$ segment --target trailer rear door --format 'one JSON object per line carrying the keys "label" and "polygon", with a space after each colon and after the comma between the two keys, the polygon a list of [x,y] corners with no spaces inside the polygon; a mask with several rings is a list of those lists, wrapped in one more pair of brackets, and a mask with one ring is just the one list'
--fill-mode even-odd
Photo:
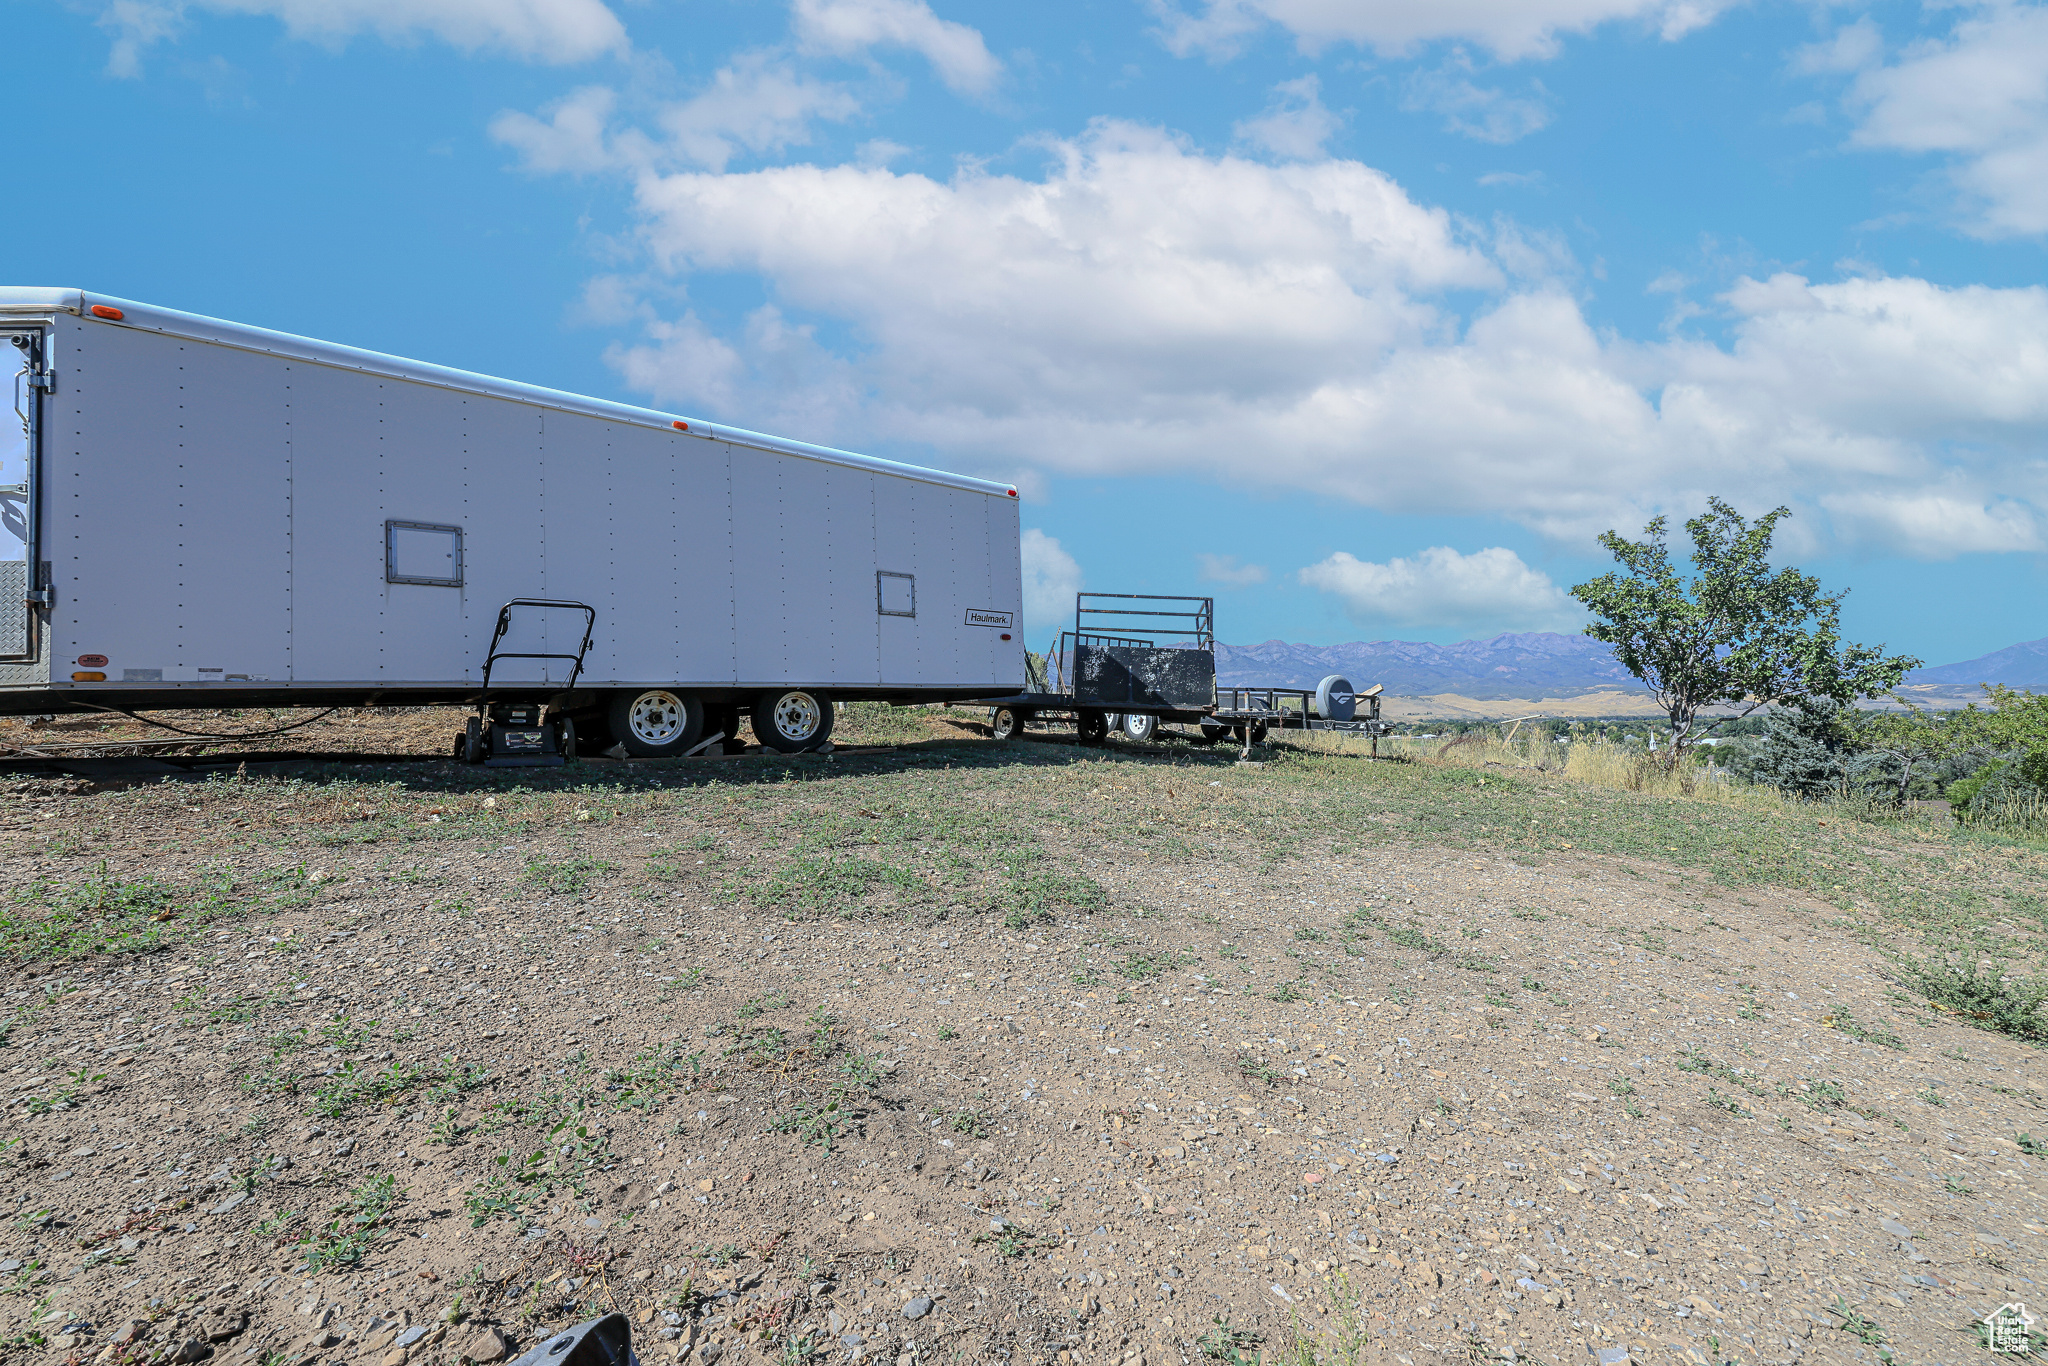
{"label": "trailer rear door", "polygon": [[[0,350],[0,364],[12,360],[14,412],[0,438],[0,658],[25,658],[32,652],[27,594],[32,584],[29,562],[29,525],[31,462],[28,458],[36,413],[38,371],[34,362],[40,354],[41,333],[8,333]],[[23,346],[12,344],[17,335],[32,344]]]}

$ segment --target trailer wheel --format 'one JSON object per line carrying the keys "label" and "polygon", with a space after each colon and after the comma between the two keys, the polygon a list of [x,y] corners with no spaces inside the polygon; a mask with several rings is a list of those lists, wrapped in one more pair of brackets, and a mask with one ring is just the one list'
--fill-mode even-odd
{"label": "trailer wheel", "polygon": [[993,738],[999,741],[1010,741],[1025,727],[1026,714],[1006,707],[999,707],[991,710],[990,727]]}
{"label": "trailer wheel", "polygon": [[681,755],[696,743],[701,733],[702,705],[692,696],[665,690],[616,693],[607,717],[611,734],[632,756],[653,758]]}
{"label": "trailer wheel", "polygon": [[754,703],[751,715],[753,729],[763,745],[785,753],[795,753],[815,749],[829,737],[834,721],[834,708],[823,694],[806,690],[764,693]]}
{"label": "trailer wheel", "polygon": [[1081,711],[1076,718],[1076,730],[1078,738],[1083,745],[1099,745],[1105,742],[1109,729],[1108,714],[1100,711]]}
{"label": "trailer wheel", "polygon": [[1106,713],[1103,718],[1106,728],[1105,739],[1122,731],[1126,717],[1119,713]]}
{"label": "trailer wheel", "polygon": [[1155,738],[1159,727],[1159,719],[1156,715],[1146,714],[1126,714],[1123,719],[1123,731],[1127,738],[1136,742],[1147,742]]}

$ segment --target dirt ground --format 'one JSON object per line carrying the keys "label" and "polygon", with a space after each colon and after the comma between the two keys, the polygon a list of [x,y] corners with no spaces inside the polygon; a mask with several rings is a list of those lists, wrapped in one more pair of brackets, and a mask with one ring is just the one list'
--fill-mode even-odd
{"label": "dirt ground", "polygon": [[[1972,1325],[2008,1301],[2043,1311],[2044,1185],[2042,1052],[1907,1000],[1856,915],[1806,889],[1720,885],[1677,858],[1408,834],[1273,842],[1258,804],[1305,777],[1180,746],[1088,753],[1051,740],[1001,747],[954,726],[879,720],[905,746],[818,757],[579,765],[573,786],[434,763],[391,774],[263,765],[201,779],[16,777],[0,798],[8,876],[0,1339],[10,1360],[445,1363],[509,1359],[580,1318],[626,1312],[643,1361],[1091,1362],[1312,1361],[1961,1362],[1988,1358]],[[1424,817],[1446,798],[1401,767],[1349,761],[1338,779],[1368,808],[1400,799]],[[404,720],[353,732],[364,749],[402,753]],[[980,836],[1043,811],[1038,844]],[[2040,860],[2016,856],[1999,874],[2039,890]],[[1156,847],[1105,833],[1143,821]]]}

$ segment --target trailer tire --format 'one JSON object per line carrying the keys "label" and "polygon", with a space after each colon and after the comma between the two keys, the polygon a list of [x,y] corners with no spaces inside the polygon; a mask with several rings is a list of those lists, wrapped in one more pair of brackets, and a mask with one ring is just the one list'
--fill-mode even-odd
{"label": "trailer tire", "polygon": [[835,709],[825,694],[803,689],[763,693],[753,704],[751,719],[755,735],[764,746],[785,753],[797,753],[815,749],[827,740],[833,727]]}
{"label": "trailer tire", "polygon": [[1124,726],[1125,716],[1119,713],[1108,713],[1103,717],[1106,727],[1105,740],[1121,732]]}
{"label": "trailer tire", "polygon": [[1030,713],[1005,707],[998,707],[991,710],[990,728],[993,738],[999,741],[1009,741],[1023,731],[1030,718]]}
{"label": "trailer tire", "polygon": [[1078,713],[1075,724],[1078,740],[1085,745],[1101,745],[1106,741],[1109,731],[1109,714],[1099,711],[1085,710]]}
{"label": "trailer tire", "polygon": [[1147,742],[1155,739],[1159,726],[1159,717],[1151,714],[1126,714],[1123,719],[1123,730],[1126,737],[1135,742]]}
{"label": "trailer tire", "polygon": [[694,696],[663,689],[614,693],[607,718],[611,734],[632,756],[647,758],[671,757],[685,753],[696,744],[701,734],[703,709]]}

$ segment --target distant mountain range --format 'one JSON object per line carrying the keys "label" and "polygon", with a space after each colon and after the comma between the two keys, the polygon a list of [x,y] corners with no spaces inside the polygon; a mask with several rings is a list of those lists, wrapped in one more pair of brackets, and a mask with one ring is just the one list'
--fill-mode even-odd
{"label": "distant mountain range", "polygon": [[[1395,696],[1427,696],[1450,693],[1476,699],[1559,698],[1612,690],[1640,691],[1643,686],[1616,663],[1608,647],[1584,635],[1514,633],[1448,645],[1398,641],[1354,642],[1323,647],[1272,641],[1250,646],[1216,645],[1218,682],[1224,686],[1314,687],[1325,675],[1342,674],[1360,689],[1378,683]],[[1916,670],[1907,675],[1908,683],[1970,687],[1989,681],[2027,689],[2048,689],[2048,638],[2006,648],[1975,660]]]}
{"label": "distant mountain range", "polygon": [[2048,637],[2013,645],[1971,661],[1914,670],[1907,675],[1907,682],[1972,687],[1985,683],[1997,683],[2012,687],[2036,690],[2048,687]]}
{"label": "distant mountain range", "polygon": [[1614,659],[1608,647],[1585,636],[1550,633],[1512,633],[1449,645],[1397,641],[1357,642],[1321,647],[1272,641],[1250,646],[1217,645],[1218,683],[1225,686],[1263,685],[1313,688],[1325,675],[1342,674],[1360,689],[1380,682],[1390,695],[1419,696],[1450,693],[1481,699],[1563,697],[1594,691],[1642,687]]}

